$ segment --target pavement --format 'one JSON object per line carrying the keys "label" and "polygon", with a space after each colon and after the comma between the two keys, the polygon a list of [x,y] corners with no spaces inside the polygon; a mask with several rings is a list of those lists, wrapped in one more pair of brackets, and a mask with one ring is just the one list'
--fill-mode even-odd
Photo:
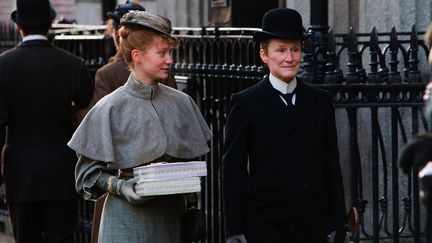
{"label": "pavement", "polygon": [[0,243],[15,243],[13,236],[12,229],[12,228],[7,211],[8,210],[0,209]]}
{"label": "pavement", "polygon": [[3,233],[5,232],[0,232],[0,242],[3,243],[15,243],[13,236],[11,234]]}

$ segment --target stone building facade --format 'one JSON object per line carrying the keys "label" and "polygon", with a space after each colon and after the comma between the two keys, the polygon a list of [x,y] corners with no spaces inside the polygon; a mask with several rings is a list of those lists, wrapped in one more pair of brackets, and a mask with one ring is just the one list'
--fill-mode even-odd
{"label": "stone building facade", "polygon": [[[428,0],[384,0],[380,1],[372,0],[328,0],[329,22],[335,33],[347,32],[351,26],[358,32],[370,32],[374,25],[378,31],[389,31],[393,25],[399,31],[409,31],[414,23],[418,30],[425,30],[432,18],[432,2]],[[257,3],[261,9],[278,6],[284,6],[297,9],[304,17],[305,27],[309,26],[310,20],[310,1],[298,0],[282,0],[262,1],[252,0],[256,4],[248,4],[252,1],[238,0],[234,1],[224,0],[130,0],[141,4],[149,11],[167,16],[173,21],[173,26],[182,27],[197,27],[214,25],[231,26],[230,20],[247,12],[250,17],[258,19],[258,21],[251,20],[255,26],[262,16],[251,16],[255,15],[262,15],[257,12],[251,13],[251,5],[257,10]],[[102,0],[51,0],[52,5],[57,10],[58,15],[71,20],[75,20],[80,24],[98,24],[103,23]],[[0,0],[0,21],[8,21],[10,17],[10,12],[15,9],[15,0]],[[117,0],[117,3],[123,3],[127,0]],[[218,21],[214,21],[217,16]]]}
{"label": "stone building facade", "polygon": [[[389,32],[393,25],[399,31],[410,31],[413,24],[416,24],[417,30],[425,30],[428,25],[432,20],[432,2],[428,0],[413,0],[409,1],[401,0],[384,0],[380,1],[372,0],[365,0],[361,1],[355,0],[328,0],[329,16],[329,26],[332,27],[335,33],[348,33],[349,27],[353,27],[356,32],[371,32],[374,25],[379,32]],[[310,12],[310,2],[299,0],[286,0],[286,6],[300,11],[304,18],[305,26],[309,26]]]}
{"label": "stone building facade", "polygon": [[[184,26],[193,27],[205,26],[208,24],[207,19],[208,17],[207,12],[207,1],[199,0],[130,0],[142,5],[149,11],[167,16],[172,20],[173,26],[186,27]],[[104,15],[102,9],[102,0],[51,0],[52,7],[57,10],[58,18],[64,18],[68,20],[74,20],[79,24],[103,24]],[[16,7],[16,0],[0,0],[0,21],[10,21],[10,14]],[[126,0],[117,0],[118,4],[126,2]]]}

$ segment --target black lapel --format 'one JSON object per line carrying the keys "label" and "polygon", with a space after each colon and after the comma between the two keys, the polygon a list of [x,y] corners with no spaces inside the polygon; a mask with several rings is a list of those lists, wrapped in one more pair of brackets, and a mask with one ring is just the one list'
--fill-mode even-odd
{"label": "black lapel", "polygon": [[313,110],[314,109],[313,105],[315,104],[313,102],[314,98],[310,91],[310,86],[309,88],[307,83],[306,85],[300,78],[297,78],[296,102],[295,107],[296,105],[295,113],[296,111],[296,123],[297,125],[301,123],[308,115],[307,113]]}
{"label": "black lapel", "polygon": [[[295,126],[296,122],[296,111],[289,110],[287,106],[281,99],[279,95],[279,91],[276,90],[271,84],[267,75],[266,77],[257,84],[258,104],[260,106],[264,113],[270,115],[262,119],[272,119],[284,125],[289,133],[291,133]],[[288,112],[292,112],[292,114],[287,114]],[[296,106],[295,110],[298,108]]]}
{"label": "black lapel", "polygon": [[278,96],[278,91],[274,89],[269,80],[268,75],[265,78],[260,81],[257,85],[258,98],[260,102],[267,102],[271,101],[274,102]]}

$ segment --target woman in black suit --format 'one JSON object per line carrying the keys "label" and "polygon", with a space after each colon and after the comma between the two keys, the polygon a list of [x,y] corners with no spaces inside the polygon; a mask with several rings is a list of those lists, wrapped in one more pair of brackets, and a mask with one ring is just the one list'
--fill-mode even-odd
{"label": "woman in black suit", "polygon": [[300,68],[302,53],[302,41],[308,37],[304,30],[300,14],[295,9],[272,9],[264,15],[262,30],[254,34],[254,39],[260,43],[260,57],[270,70],[270,74],[265,76],[258,84],[233,95],[230,102],[226,130],[225,148],[223,162],[223,176],[227,242],[258,243],[270,242],[277,243],[324,243],[329,233],[343,226],[345,221],[345,213],[344,193],[338,155],[334,110],[329,94],[325,91],[304,83],[296,76]]}

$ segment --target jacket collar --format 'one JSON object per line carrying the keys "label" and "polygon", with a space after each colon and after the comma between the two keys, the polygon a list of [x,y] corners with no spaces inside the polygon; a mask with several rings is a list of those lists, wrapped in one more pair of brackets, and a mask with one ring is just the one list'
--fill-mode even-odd
{"label": "jacket collar", "polygon": [[[258,94],[260,98],[260,99],[264,99],[275,96],[275,95],[279,95],[279,91],[278,91],[274,88],[270,82],[268,74],[257,84]],[[304,84],[299,77],[296,77],[297,81],[296,93],[297,95],[302,92]]]}
{"label": "jacket collar", "polygon": [[36,34],[34,35],[28,35],[23,37],[22,41],[24,42],[34,40],[48,40],[48,38],[47,37],[43,35]]}
{"label": "jacket collar", "polygon": [[270,73],[268,76],[270,81],[270,82],[274,88],[283,94],[290,93],[292,93],[295,89],[297,86],[297,79],[296,77],[288,83],[285,82],[279,79]]}
{"label": "jacket collar", "polygon": [[[263,101],[273,100],[277,99],[279,102],[279,92],[275,89],[274,89],[269,80],[269,78],[267,74],[257,85],[257,89],[258,97],[259,102],[265,102]],[[306,92],[308,84],[306,84],[302,81],[300,77],[297,76],[296,101],[295,106],[299,109],[311,102],[308,102],[314,99],[312,98],[310,92]]]}
{"label": "jacket collar", "polygon": [[31,40],[23,42],[22,42],[16,47],[25,47],[42,46],[54,46],[47,40],[38,39],[36,40]]}
{"label": "jacket collar", "polygon": [[126,88],[127,92],[136,97],[144,99],[152,99],[158,95],[160,91],[158,82],[153,83],[155,84],[147,85],[140,83],[133,78],[131,74],[130,74],[128,79],[126,83]]}

